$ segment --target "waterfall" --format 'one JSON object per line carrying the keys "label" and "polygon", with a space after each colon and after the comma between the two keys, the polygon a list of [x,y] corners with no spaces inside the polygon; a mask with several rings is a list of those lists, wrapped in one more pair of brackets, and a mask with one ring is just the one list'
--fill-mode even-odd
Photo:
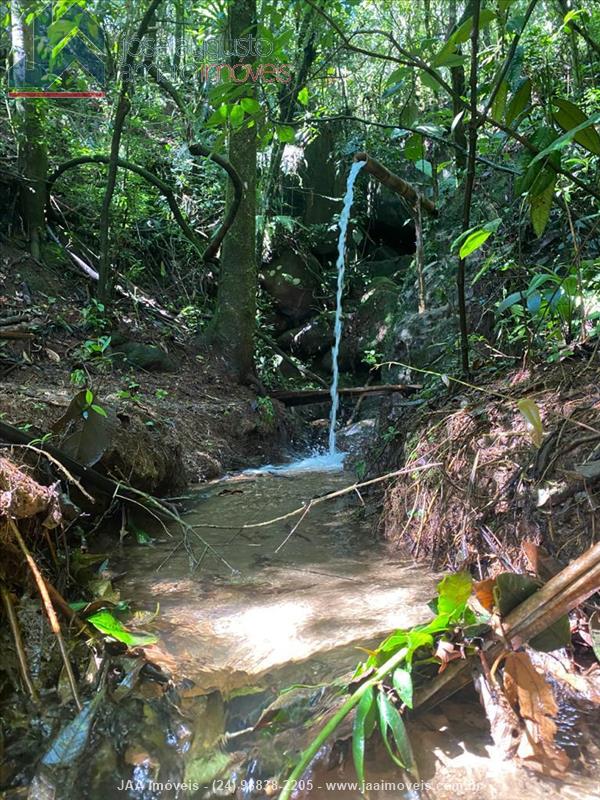
{"label": "waterfall", "polygon": [[339,221],[338,255],[336,264],[337,272],[337,294],[335,324],[334,330],[335,336],[335,341],[332,352],[333,374],[330,392],[332,400],[329,431],[329,453],[333,456],[336,452],[336,425],[339,403],[338,391],[339,373],[338,359],[342,333],[342,305],[345,270],[345,248],[347,228],[354,196],[354,185],[357,175],[365,165],[366,161],[356,161],[352,166],[348,175],[346,192]]}

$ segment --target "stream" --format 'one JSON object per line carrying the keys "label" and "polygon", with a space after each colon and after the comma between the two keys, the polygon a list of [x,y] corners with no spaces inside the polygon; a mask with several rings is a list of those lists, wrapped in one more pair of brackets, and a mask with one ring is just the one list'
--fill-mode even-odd
{"label": "stream", "polygon": [[[309,499],[353,484],[355,476],[332,467],[335,462],[325,458],[242,473],[200,489],[184,519],[229,564],[207,554],[199,568],[189,570],[206,548],[193,532],[155,526],[151,546],[134,544],[129,538],[111,558],[121,596],[139,609],[159,612],[150,627],[159,637],[159,644],[146,648],[149,659],[168,669],[179,689],[177,722],[144,717],[145,732],[118,769],[120,780],[133,782],[125,786],[104,780],[88,787],[91,800],[128,796],[137,800],[171,797],[235,797],[241,800],[278,796],[277,776],[286,771],[315,734],[309,723],[315,709],[325,710],[335,702],[335,691],[326,685],[351,671],[364,656],[363,648],[376,643],[392,630],[425,621],[431,614],[427,606],[437,579],[376,538],[376,521],[355,491],[314,507],[296,528],[298,515],[265,527],[246,528],[242,526],[286,515]],[[540,778],[510,762],[499,762],[491,756],[489,728],[474,694],[466,693],[408,724],[424,784],[407,789],[402,774],[376,746],[367,758],[367,779],[374,781],[371,800],[466,798],[526,797],[531,800],[553,797],[598,798],[598,759],[587,773],[579,763],[590,759],[581,742],[599,740],[600,726],[595,708],[575,707],[567,700],[561,705],[561,735],[579,764],[563,785]],[[350,799],[361,796],[352,786],[331,786],[331,782],[356,781],[349,753],[350,729],[342,730],[336,748],[322,752],[305,786],[299,786],[295,797]],[[204,787],[196,791],[169,791],[155,782],[183,777],[189,784]],[[251,730],[282,690],[290,688],[267,713],[279,725]]]}

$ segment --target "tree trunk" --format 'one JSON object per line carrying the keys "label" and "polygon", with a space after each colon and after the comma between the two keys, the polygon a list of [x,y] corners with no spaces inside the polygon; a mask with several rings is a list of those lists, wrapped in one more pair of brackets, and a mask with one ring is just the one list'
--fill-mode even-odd
{"label": "tree trunk", "polygon": [[[455,95],[452,100],[454,120],[460,113],[462,108],[456,97],[462,97],[465,93],[465,71],[462,65],[450,67],[452,89]],[[452,134],[454,141],[458,147],[455,151],[455,159],[457,170],[463,171],[466,167],[466,156],[467,142],[463,120],[461,119],[455,124],[453,134]],[[450,34],[455,30],[457,23],[457,9],[456,0],[452,0],[450,7]],[[466,18],[466,10],[461,22]]]}
{"label": "tree trunk", "polygon": [[[467,170],[464,193],[463,222],[463,233],[469,229],[471,222],[471,209],[475,179],[478,123],[477,110],[479,33],[480,8],[481,4],[480,0],[474,0],[472,4],[473,14],[473,23],[471,35],[470,103],[471,113],[469,128],[469,141]],[[460,343],[460,364],[463,375],[469,375],[469,337],[466,299],[465,276],[465,258],[459,258],[457,273],[457,286],[459,317]]]}
{"label": "tree trunk", "polygon": [[[46,183],[48,165],[47,149],[44,139],[41,107],[43,100],[28,98],[21,98],[16,101],[16,123],[18,139],[18,165],[21,178],[20,199],[20,211],[31,254],[38,260],[45,233]],[[19,0],[11,4],[11,33],[13,54],[15,89],[27,89],[27,63],[33,63],[34,53],[33,29],[25,23],[26,2]]]}
{"label": "tree trunk", "polygon": [[[236,218],[226,234],[221,251],[218,291],[216,309],[207,334],[207,339],[226,360],[235,378],[240,381],[246,381],[254,375],[254,344],[257,283],[256,228],[257,149],[256,126],[242,125],[229,131],[229,161],[242,180],[244,192]],[[236,41],[256,31],[256,0],[233,0],[229,5],[229,50],[234,51]],[[245,85],[245,96],[253,98],[255,94],[255,85],[248,79]],[[233,60],[234,64],[252,64],[252,55]],[[229,182],[227,192],[228,207],[234,200],[233,186]]]}
{"label": "tree trunk", "polygon": [[[297,104],[297,97],[300,90],[304,87],[310,69],[316,57],[317,51],[315,46],[316,30],[314,25],[315,13],[313,8],[309,7],[306,14],[301,20],[298,31],[298,37],[299,45],[295,70],[290,83],[282,86],[279,95],[279,120],[283,123],[290,123],[293,119]],[[269,221],[275,213],[275,198],[285,146],[282,142],[274,141],[272,148],[271,158],[262,197],[262,221],[258,236],[257,256],[260,261],[262,257],[265,230]]]}
{"label": "tree trunk", "polygon": [[107,179],[100,217],[100,245],[98,297],[106,305],[112,297],[113,281],[110,253],[110,214],[116,183],[121,142],[125,121],[131,106],[131,99],[134,89],[134,65],[142,41],[155,19],[155,13],[162,0],[151,0],[132,41],[128,48],[122,71],[121,89],[114,120]]}

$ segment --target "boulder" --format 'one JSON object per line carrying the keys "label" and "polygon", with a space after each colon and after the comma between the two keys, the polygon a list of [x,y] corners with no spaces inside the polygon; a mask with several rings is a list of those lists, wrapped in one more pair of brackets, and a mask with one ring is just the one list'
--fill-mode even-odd
{"label": "boulder", "polygon": [[277,310],[295,324],[302,322],[312,315],[316,309],[317,303],[316,299],[320,282],[320,265],[317,259],[310,254],[302,254],[287,246],[265,266],[262,273],[262,285],[273,299]]}
{"label": "boulder", "polygon": [[134,368],[158,372],[174,372],[177,368],[175,361],[163,350],[160,347],[133,341],[124,341],[118,344],[113,342],[110,352],[116,362],[125,364]]}
{"label": "boulder", "polygon": [[303,325],[287,331],[279,337],[278,343],[282,348],[301,359],[306,360],[313,358],[332,346],[334,341],[333,330],[333,318],[327,315],[323,315],[307,321]]}

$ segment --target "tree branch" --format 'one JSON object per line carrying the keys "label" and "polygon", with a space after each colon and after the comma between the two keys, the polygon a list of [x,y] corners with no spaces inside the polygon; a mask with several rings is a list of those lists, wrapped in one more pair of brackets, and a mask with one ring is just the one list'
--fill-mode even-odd
{"label": "tree branch", "polygon": [[[199,237],[183,217],[172,189],[156,175],[148,170],[132,162],[119,158],[117,158],[117,166],[137,174],[160,191],[169,205],[175,220],[188,240],[192,243],[199,253],[203,256],[203,249],[199,241]],[[56,170],[50,175],[47,182],[49,195],[55,182],[60,177],[67,171],[81,165],[97,163],[108,164],[111,159],[105,155],[99,154],[74,158],[58,166]]]}

